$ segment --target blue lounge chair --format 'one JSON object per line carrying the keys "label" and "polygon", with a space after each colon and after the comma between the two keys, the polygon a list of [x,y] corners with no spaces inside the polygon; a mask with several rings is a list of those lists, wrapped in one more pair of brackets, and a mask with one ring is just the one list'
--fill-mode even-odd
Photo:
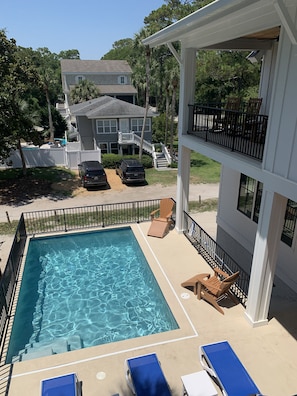
{"label": "blue lounge chair", "polygon": [[260,391],[253,381],[235,353],[227,341],[226,341],[200,346],[199,351],[201,365],[209,374],[217,380],[225,396],[247,396],[260,395]]}
{"label": "blue lounge chair", "polygon": [[41,382],[41,391],[42,396],[77,396],[81,395],[81,392],[76,374],[72,373],[65,375],[46,379]]}
{"label": "blue lounge chair", "polygon": [[155,353],[152,354],[150,354],[128,359],[125,361],[126,367],[126,377],[128,385],[133,393],[138,396],[172,396],[167,382],[164,375],[157,357]]}

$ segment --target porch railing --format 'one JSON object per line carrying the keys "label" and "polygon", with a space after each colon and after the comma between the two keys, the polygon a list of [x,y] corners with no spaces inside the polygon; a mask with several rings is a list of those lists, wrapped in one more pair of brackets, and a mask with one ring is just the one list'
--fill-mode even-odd
{"label": "porch railing", "polygon": [[[136,144],[139,148],[141,144],[141,137],[136,134],[134,131],[128,133],[118,132],[118,143],[121,144]],[[153,152],[153,145],[149,142],[145,140],[143,140],[142,146],[143,150],[150,154],[154,153]]]}
{"label": "porch railing", "polygon": [[240,111],[235,111],[226,109],[194,104],[196,105],[189,105],[189,121],[188,134],[193,135],[206,141],[243,154],[258,160],[262,160],[265,143],[267,125],[269,116],[261,114],[252,114]]}
{"label": "porch railing", "polygon": [[218,245],[214,239],[209,236],[205,230],[197,224],[193,218],[184,211],[185,229],[184,234],[198,252],[212,268],[218,267],[230,275],[240,270],[240,276],[236,283],[231,288],[233,293],[245,307],[246,306],[249,282],[250,278],[248,273],[247,273]]}
{"label": "porch railing", "polygon": [[[160,205],[160,199],[151,200],[99,205],[61,209],[30,212],[26,212],[21,215],[10,253],[5,269],[0,280],[0,343],[2,346],[1,355],[5,346],[2,342],[7,330],[14,298],[27,237],[45,233],[66,232],[73,230],[78,230],[87,229],[93,227],[101,227],[150,221],[150,215],[151,211]],[[230,257],[186,212],[184,212],[186,228],[184,234],[212,268],[217,266],[223,269],[229,273],[235,272],[240,269],[241,274],[238,282],[233,287],[233,291],[244,306],[246,302],[249,280],[249,275],[244,272]]]}

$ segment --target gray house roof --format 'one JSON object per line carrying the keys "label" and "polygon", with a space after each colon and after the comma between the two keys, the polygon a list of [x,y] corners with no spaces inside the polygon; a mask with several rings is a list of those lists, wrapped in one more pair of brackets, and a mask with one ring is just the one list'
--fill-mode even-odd
{"label": "gray house roof", "polygon": [[[107,96],[101,96],[101,97],[71,106],[70,109],[71,113],[75,116],[85,116],[90,119],[107,118],[133,118],[144,117],[145,112],[144,108],[118,99]],[[152,118],[155,114],[151,110],[149,110],[147,116]]]}
{"label": "gray house roof", "polygon": [[65,73],[116,73],[131,74],[132,70],[127,61],[123,60],[88,60],[66,59],[62,59],[61,62],[61,70],[62,74]]}

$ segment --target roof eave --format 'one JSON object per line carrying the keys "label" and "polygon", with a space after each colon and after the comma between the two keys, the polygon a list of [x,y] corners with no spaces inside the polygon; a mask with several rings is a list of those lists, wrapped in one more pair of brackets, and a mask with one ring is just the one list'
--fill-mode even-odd
{"label": "roof eave", "polygon": [[194,29],[198,26],[201,27],[206,24],[210,23],[219,18],[222,17],[228,13],[237,11],[245,6],[249,6],[253,3],[260,1],[261,0],[217,0],[198,10],[182,19],[154,34],[144,39],[142,43],[151,47],[154,47],[166,44],[177,40],[177,37],[183,35],[189,31]]}

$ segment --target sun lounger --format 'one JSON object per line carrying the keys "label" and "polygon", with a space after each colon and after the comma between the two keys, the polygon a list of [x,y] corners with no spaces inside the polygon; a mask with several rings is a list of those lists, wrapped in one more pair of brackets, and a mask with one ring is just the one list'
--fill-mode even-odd
{"label": "sun lounger", "polygon": [[139,356],[134,358],[127,359],[125,362],[126,377],[128,385],[133,393],[138,396],[170,396],[171,394],[168,384],[162,370],[156,354],[154,353],[152,354]]}
{"label": "sun lounger", "polygon": [[227,341],[226,341],[200,346],[199,351],[201,365],[210,375],[216,379],[225,396],[246,396],[261,395],[259,390],[253,381],[235,353]]}
{"label": "sun lounger", "polygon": [[82,394],[81,393],[78,380],[76,374],[72,373],[65,375],[46,379],[41,382],[41,396],[79,396]]}

